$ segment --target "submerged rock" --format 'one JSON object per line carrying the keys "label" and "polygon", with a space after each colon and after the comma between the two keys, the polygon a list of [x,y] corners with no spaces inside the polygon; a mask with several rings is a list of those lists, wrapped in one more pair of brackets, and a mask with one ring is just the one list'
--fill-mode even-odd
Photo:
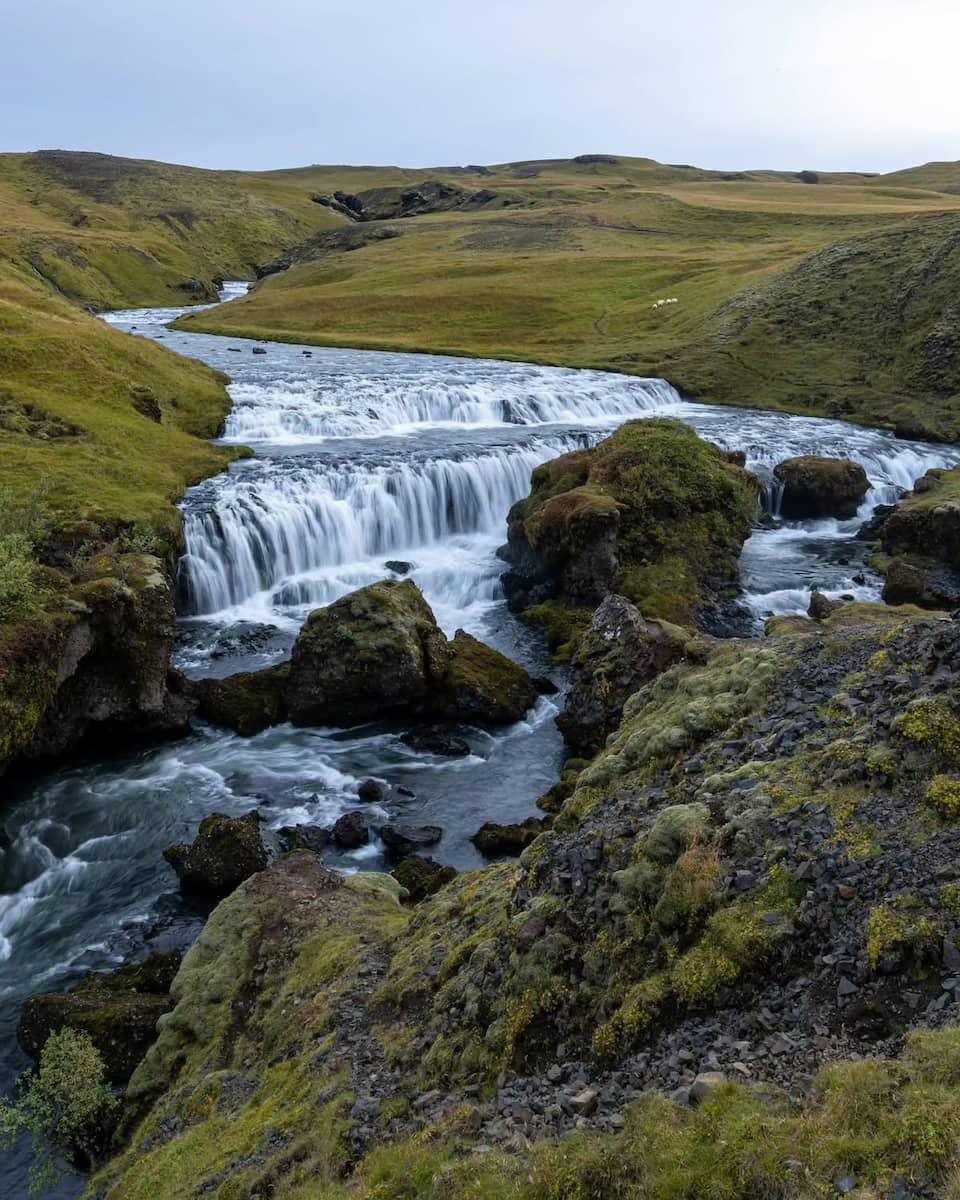
{"label": "submerged rock", "polygon": [[248,877],[266,867],[268,858],[260,833],[260,819],[255,811],[236,818],[219,813],[211,814],[202,821],[194,842],[171,845],[164,852],[164,857],[176,872],[184,890],[222,896],[229,893]]}
{"label": "submerged rock", "polygon": [[711,607],[723,593],[736,587],[739,552],[750,531],[757,507],[758,481],[683,423],[663,418],[629,422],[594,448],[566,454],[533,471],[531,493],[512,507],[508,520],[508,542],[500,553],[512,567],[503,580],[511,608],[517,612],[552,601],[590,611],[613,591],[636,603],[646,616],[692,626],[701,610]]}
{"label": "submerged rock", "polygon": [[774,469],[773,475],[783,486],[780,510],[783,517],[796,519],[829,517],[846,518],[854,517],[869,488],[869,480],[863,467],[848,460],[814,456],[800,456],[780,462]]}
{"label": "submerged rock", "polygon": [[576,753],[589,756],[597,752],[619,724],[624,703],[640,686],[688,655],[697,641],[679,627],[656,621],[646,621],[638,608],[622,596],[610,595],[598,607],[589,626],[576,643],[572,656],[566,705],[556,722],[566,741]]}
{"label": "submerged rock", "polygon": [[67,1026],[87,1034],[101,1054],[108,1077],[114,1083],[125,1083],[156,1037],[158,1019],[174,1006],[168,992],[182,960],[179,951],[152,954],[141,963],[124,966],[114,971],[91,973],[71,991],[34,996],[24,1004],[16,1037],[25,1053],[37,1061],[49,1036]]}
{"label": "submerged rock", "polygon": [[449,725],[431,725],[407,731],[400,737],[402,743],[419,752],[448,757],[462,757],[470,754],[471,750],[467,741],[456,732],[456,727]]}

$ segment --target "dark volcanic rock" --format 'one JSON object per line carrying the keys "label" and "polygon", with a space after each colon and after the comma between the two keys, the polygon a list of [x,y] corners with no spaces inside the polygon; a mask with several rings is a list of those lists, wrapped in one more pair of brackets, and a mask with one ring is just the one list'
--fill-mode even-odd
{"label": "dark volcanic rock", "polygon": [[589,626],[577,643],[572,657],[567,698],[564,710],[557,718],[557,724],[567,742],[576,753],[588,756],[596,753],[619,724],[624,703],[640,686],[685,657],[695,639],[677,627],[654,621],[646,621],[636,606],[621,596],[610,595],[598,607]]}
{"label": "dark volcanic rock", "polygon": [[141,963],[122,967],[115,971],[91,973],[72,991],[34,996],[24,1005],[16,1036],[26,1054],[38,1061],[48,1036],[66,1027],[86,1033],[102,1055],[108,1077],[115,1083],[125,1083],[155,1039],[158,1018],[174,1006],[168,991],[182,959],[178,951],[154,953]]}
{"label": "dark volcanic rock", "polygon": [[326,849],[331,840],[331,830],[317,825],[302,824],[294,826],[281,827],[278,832],[278,838],[284,851],[291,852],[298,850],[306,850],[319,855]]}
{"label": "dark volcanic rock", "polygon": [[184,890],[222,896],[230,892],[251,875],[266,868],[268,857],[261,838],[259,816],[255,811],[237,818],[215,812],[204,819],[193,843],[169,846],[163,856],[176,872]]}
{"label": "dark volcanic rock", "polygon": [[415,795],[410,789],[390,784],[383,781],[370,778],[362,782],[357,789],[358,798],[364,803],[373,804],[387,804],[407,798],[411,798]]}
{"label": "dark volcanic rock", "polygon": [[401,858],[436,844],[441,840],[444,831],[438,826],[418,826],[407,824],[388,824],[379,829],[379,836],[394,856]]}
{"label": "dark volcanic rock", "polygon": [[199,715],[217,724],[225,725],[243,736],[252,736],[265,728],[282,722],[286,717],[285,691],[289,672],[287,664],[255,672],[242,672],[223,678],[207,678],[195,681],[191,685],[198,702]]}
{"label": "dark volcanic rock", "polygon": [[508,855],[517,855],[529,845],[546,829],[550,827],[550,818],[528,818],[524,822],[515,824],[499,824],[491,822],[484,823],[470,839],[482,855],[489,857]]}
{"label": "dark volcanic rock", "polygon": [[783,486],[780,514],[787,518],[854,517],[869,488],[869,481],[863,467],[847,460],[813,456],[802,456],[783,461],[774,468],[774,476]]}
{"label": "dark volcanic rock", "polygon": [[337,820],[332,829],[332,840],[339,848],[347,850],[356,849],[369,842],[369,832],[366,815],[357,809],[343,815]]}
{"label": "dark volcanic rock", "polygon": [[401,742],[416,751],[445,757],[461,757],[471,754],[471,749],[466,740],[456,732],[456,727],[447,725],[430,725],[408,731],[401,736]]}

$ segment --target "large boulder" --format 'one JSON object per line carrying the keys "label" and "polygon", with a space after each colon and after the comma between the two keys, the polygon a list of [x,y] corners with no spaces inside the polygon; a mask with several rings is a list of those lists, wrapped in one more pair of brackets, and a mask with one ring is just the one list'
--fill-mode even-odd
{"label": "large boulder", "polygon": [[612,591],[635,602],[646,615],[692,626],[700,614],[737,589],[737,560],[756,513],[759,481],[680,421],[662,419],[630,421],[594,448],[568,453],[534,470],[530,495],[513,506],[508,517],[508,543],[499,553],[512,567],[503,579],[511,609],[520,612],[552,602],[591,611]]}
{"label": "large boulder", "polygon": [[437,698],[440,715],[456,721],[485,724],[503,724],[518,721],[537,702],[538,694],[535,684],[524,669],[502,654],[462,630],[458,630],[450,644],[449,663],[440,694]]}
{"label": "large boulder", "polygon": [[591,756],[602,748],[607,738],[619,726],[624,703],[642,685],[687,656],[696,639],[679,627],[660,621],[647,621],[637,607],[622,596],[610,595],[598,607],[587,630],[581,635],[572,656],[566,705],[556,722],[567,743],[578,755]]}
{"label": "large boulder", "polygon": [[286,706],[285,693],[289,668],[286,664],[255,672],[242,672],[220,679],[208,678],[197,681],[192,685],[198,704],[198,715],[215,723],[227,726],[243,736],[251,736],[270,726],[280,723],[286,718]]}
{"label": "large boulder", "polygon": [[174,869],[184,890],[216,896],[225,896],[250,876],[266,867],[268,858],[261,836],[259,816],[255,811],[238,818],[219,813],[211,814],[202,821],[194,842],[171,845],[163,853],[166,860]]}
{"label": "large boulder", "polygon": [[480,853],[487,857],[518,855],[543,832],[550,827],[551,818],[530,818],[522,822],[513,824],[501,824],[493,822],[485,822],[470,839]]}
{"label": "large boulder", "polygon": [[110,972],[96,972],[89,975],[71,991],[34,996],[24,1004],[16,1037],[25,1053],[37,1061],[49,1036],[66,1027],[87,1033],[103,1058],[107,1075],[114,1084],[125,1082],[155,1039],[158,1019],[174,1005],[168,993],[180,963],[180,951],[152,954],[141,963],[129,965]]}
{"label": "large boulder", "polygon": [[432,694],[445,676],[450,657],[447,642],[419,588],[410,580],[384,580],[349,594],[328,607],[310,614],[293,647],[286,696],[290,718],[295,725],[350,725],[381,717],[397,710],[428,707]]}
{"label": "large boulder", "polygon": [[458,873],[454,867],[443,865],[428,857],[415,854],[410,854],[403,858],[391,873],[406,891],[408,900],[416,902],[436,893],[444,885],[456,877]]}
{"label": "large boulder", "polygon": [[[411,580],[385,580],[358,590],[309,616],[296,641],[290,663],[197,685],[203,714],[248,735],[288,717],[295,725],[346,725],[402,715],[419,719],[485,724],[511,723],[520,719],[537,700],[537,688],[524,669],[460,629],[449,642],[420,591]],[[451,749],[456,754],[469,753],[469,747],[461,741]],[[452,739],[445,740],[443,752],[450,754]]]}
{"label": "large boulder", "polygon": [[383,825],[378,834],[392,856],[401,859],[438,843],[443,835],[442,828],[433,825],[417,826],[404,823]]}
{"label": "large boulder", "polygon": [[794,519],[833,517],[848,518],[855,516],[869,488],[869,481],[863,466],[847,460],[814,456],[800,456],[783,461],[774,468],[774,477],[783,487],[779,511],[783,517]]}

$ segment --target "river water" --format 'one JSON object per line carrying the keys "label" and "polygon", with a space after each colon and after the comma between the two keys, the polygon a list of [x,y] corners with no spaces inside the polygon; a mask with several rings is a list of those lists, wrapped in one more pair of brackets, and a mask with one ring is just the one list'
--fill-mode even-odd
{"label": "river water", "polygon": [[[764,479],[766,512],[741,556],[744,612],[759,628],[767,614],[805,612],[812,587],[833,595],[876,600],[880,587],[853,535],[875,504],[891,502],[929,468],[960,462],[960,449],[898,440],[886,433],[837,422],[689,403],[664,381],[516,363],[248,342],[170,330],[165,326],[185,308],[112,312],[107,321],[229,373],[234,404],[223,440],[253,446],[256,456],[191,490],[183,502],[188,549],[177,580],[182,636],[177,662],[187,673],[224,675],[284,658],[307,612],[365,584],[402,573],[417,581],[448,634],[464,627],[542,675],[550,670],[541,640],[506,613],[499,581],[506,512],[528,489],[532,467],[567,450],[593,443],[630,417],[676,416],[722,447],[747,451],[747,465]],[[450,760],[415,754],[400,741],[403,726],[385,724],[344,731],[277,727],[248,740],[198,722],[194,735],[174,744],[82,760],[31,781],[6,782],[0,857],[0,1089],[26,1065],[13,1036],[20,1004],[32,993],[69,986],[82,972],[190,940],[204,916],[181,899],[160,851],[172,842],[191,838],[206,813],[260,810],[269,829],[305,821],[326,824],[356,805],[356,783],[372,775],[403,785],[413,793],[399,808],[370,814],[441,825],[446,833],[434,856],[464,869],[481,863],[468,838],[484,820],[517,820],[536,812],[533,801],[554,782],[564,754],[554,723],[556,701],[543,697],[524,722],[497,733],[469,731],[470,757]],[[873,485],[856,520],[780,522],[771,468],[785,457],[808,453],[848,457],[863,464]],[[0,1158],[0,1195],[21,1198],[24,1155],[18,1151]],[[379,866],[384,862],[377,843],[331,861],[346,871]],[[241,294],[247,285],[227,284],[223,299]],[[76,1182],[67,1182],[59,1195],[78,1195]]]}

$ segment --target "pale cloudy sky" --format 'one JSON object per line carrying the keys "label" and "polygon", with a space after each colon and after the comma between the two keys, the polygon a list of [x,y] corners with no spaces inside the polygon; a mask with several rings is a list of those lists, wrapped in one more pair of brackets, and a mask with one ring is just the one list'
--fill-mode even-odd
{"label": "pale cloudy sky", "polygon": [[4,67],[0,80],[0,149],[86,148],[215,167],[271,168],[317,162],[388,163],[421,166],[609,152],[734,169],[754,167],[889,170],[933,159],[960,159],[960,0],[525,0],[255,0],[201,0],[174,4],[136,0],[6,0],[0,20]]}

